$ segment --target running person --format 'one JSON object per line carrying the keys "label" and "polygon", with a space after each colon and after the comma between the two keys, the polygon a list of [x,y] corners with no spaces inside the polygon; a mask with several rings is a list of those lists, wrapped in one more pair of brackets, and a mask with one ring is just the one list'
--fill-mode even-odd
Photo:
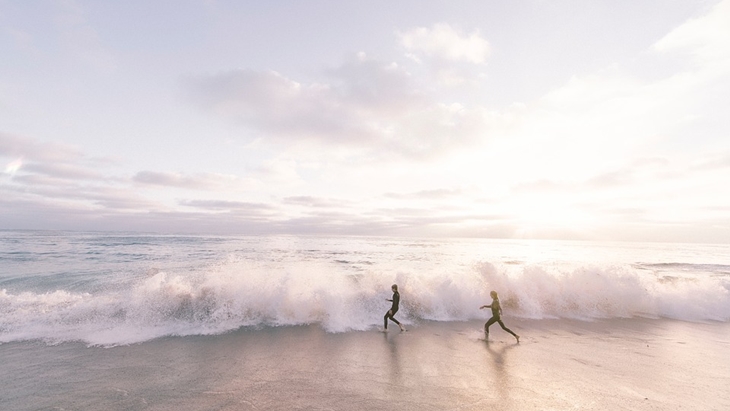
{"label": "running person", "polygon": [[484,328],[485,336],[488,340],[489,332],[489,328],[492,324],[496,322],[500,325],[502,329],[513,335],[519,344],[519,336],[505,326],[501,319],[502,311],[498,295],[496,291],[491,291],[490,294],[493,300],[491,305],[485,305],[480,307],[480,309],[491,308],[492,313],[492,317],[486,322]]}
{"label": "running person", "polygon": [[386,299],[386,301],[391,301],[392,303],[391,309],[385,314],[384,319],[384,331],[387,331],[388,319],[392,320],[395,323],[399,326],[401,331],[406,331],[399,321],[394,318],[394,314],[395,315],[399,309],[400,294],[399,294],[397,285],[393,284],[391,288],[393,292],[393,296],[392,299]]}

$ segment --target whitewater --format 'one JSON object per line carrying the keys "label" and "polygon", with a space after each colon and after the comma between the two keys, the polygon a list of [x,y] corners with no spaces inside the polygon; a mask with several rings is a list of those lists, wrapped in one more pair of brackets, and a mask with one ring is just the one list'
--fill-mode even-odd
{"label": "whitewater", "polygon": [[138,343],[168,336],[219,335],[244,328],[257,329],[282,326],[317,325],[329,334],[376,329],[389,305],[391,283],[400,286],[401,309],[397,317],[407,325],[417,327],[421,321],[451,322],[484,319],[486,314],[479,306],[490,302],[489,291],[498,290],[506,318],[583,320],[664,318],[689,322],[730,322],[730,246],[714,244],[633,243],[524,240],[374,238],[366,237],[164,235],[131,233],[0,231],[0,343],[38,340],[50,344],[78,341],[93,346],[116,346]]}

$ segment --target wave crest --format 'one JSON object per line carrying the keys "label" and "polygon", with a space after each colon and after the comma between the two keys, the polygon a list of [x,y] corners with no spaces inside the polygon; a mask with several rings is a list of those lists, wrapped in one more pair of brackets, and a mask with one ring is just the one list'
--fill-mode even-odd
{"label": "wave crest", "polygon": [[358,274],[337,269],[330,265],[300,265],[273,269],[232,261],[212,269],[188,273],[153,272],[130,287],[101,293],[75,293],[64,290],[42,293],[23,292],[15,294],[0,289],[0,342],[39,339],[52,343],[77,340],[94,345],[114,345],[134,343],[164,336],[218,334],[244,327],[319,324],[329,332],[369,329],[382,324],[382,316],[389,307],[390,284],[399,283],[403,305],[397,316],[408,323],[420,320],[457,321],[484,318],[489,314],[477,308],[490,301],[489,290],[498,290],[505,315],[534,319],[551,318],[593,319],[603,318],[660,317],[689,321],[730,321],[730,279],[724,275],[691,276],[653,272],[628,266],[562,268],[555,266],[530,266],[484,262],[458,272],[379,272],[374,269]]}

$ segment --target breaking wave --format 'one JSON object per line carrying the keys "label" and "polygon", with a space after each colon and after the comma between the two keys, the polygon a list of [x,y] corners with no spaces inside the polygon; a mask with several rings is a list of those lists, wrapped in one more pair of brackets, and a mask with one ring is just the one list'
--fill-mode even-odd
{"label": "breaking wave", "polygon": [[730,278],[725,267],[716,275],[683,275],[633,266],[581,267],[560,270],[552,266],[480,263],[459,272],[437,273],[410,272],[384,273],[366,270],[356,273],[325,264],[299,264],[288,267],[271,268],[241,261],[230,261],[209,269],[180,273],[154,271],[130,285],[100,292],[74,292],[61,289],[44,293],[0,291],[0,343],[28,340],[43,340],[50,344],[68,341],[82,341],[88,344],[109,346],[135,343],[165,336],[204,335],[225,333],[239,328],[318,324],[330,333],[370,329],[382,324],[382,316],[389,307],[390,284],[399,283],[402,302],[398,317],[407,324],[421,320],[456,321],[487,318],[488,313],[478,310],[479,306],[490,302],[489,290],[498,290],[506,316],[536,319],[558,318],[585,319],[646,317],[696,321],[730,321]]}

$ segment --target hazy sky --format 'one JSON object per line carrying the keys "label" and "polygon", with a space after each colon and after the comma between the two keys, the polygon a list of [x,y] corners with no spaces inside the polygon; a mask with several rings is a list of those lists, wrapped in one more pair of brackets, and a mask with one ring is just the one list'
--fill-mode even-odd
{"label": "hazy sky", "polygon": [[0,228],[229,233],[298,233],[730,242],[730,0],[468,1],[17,1],[0,0]]}

